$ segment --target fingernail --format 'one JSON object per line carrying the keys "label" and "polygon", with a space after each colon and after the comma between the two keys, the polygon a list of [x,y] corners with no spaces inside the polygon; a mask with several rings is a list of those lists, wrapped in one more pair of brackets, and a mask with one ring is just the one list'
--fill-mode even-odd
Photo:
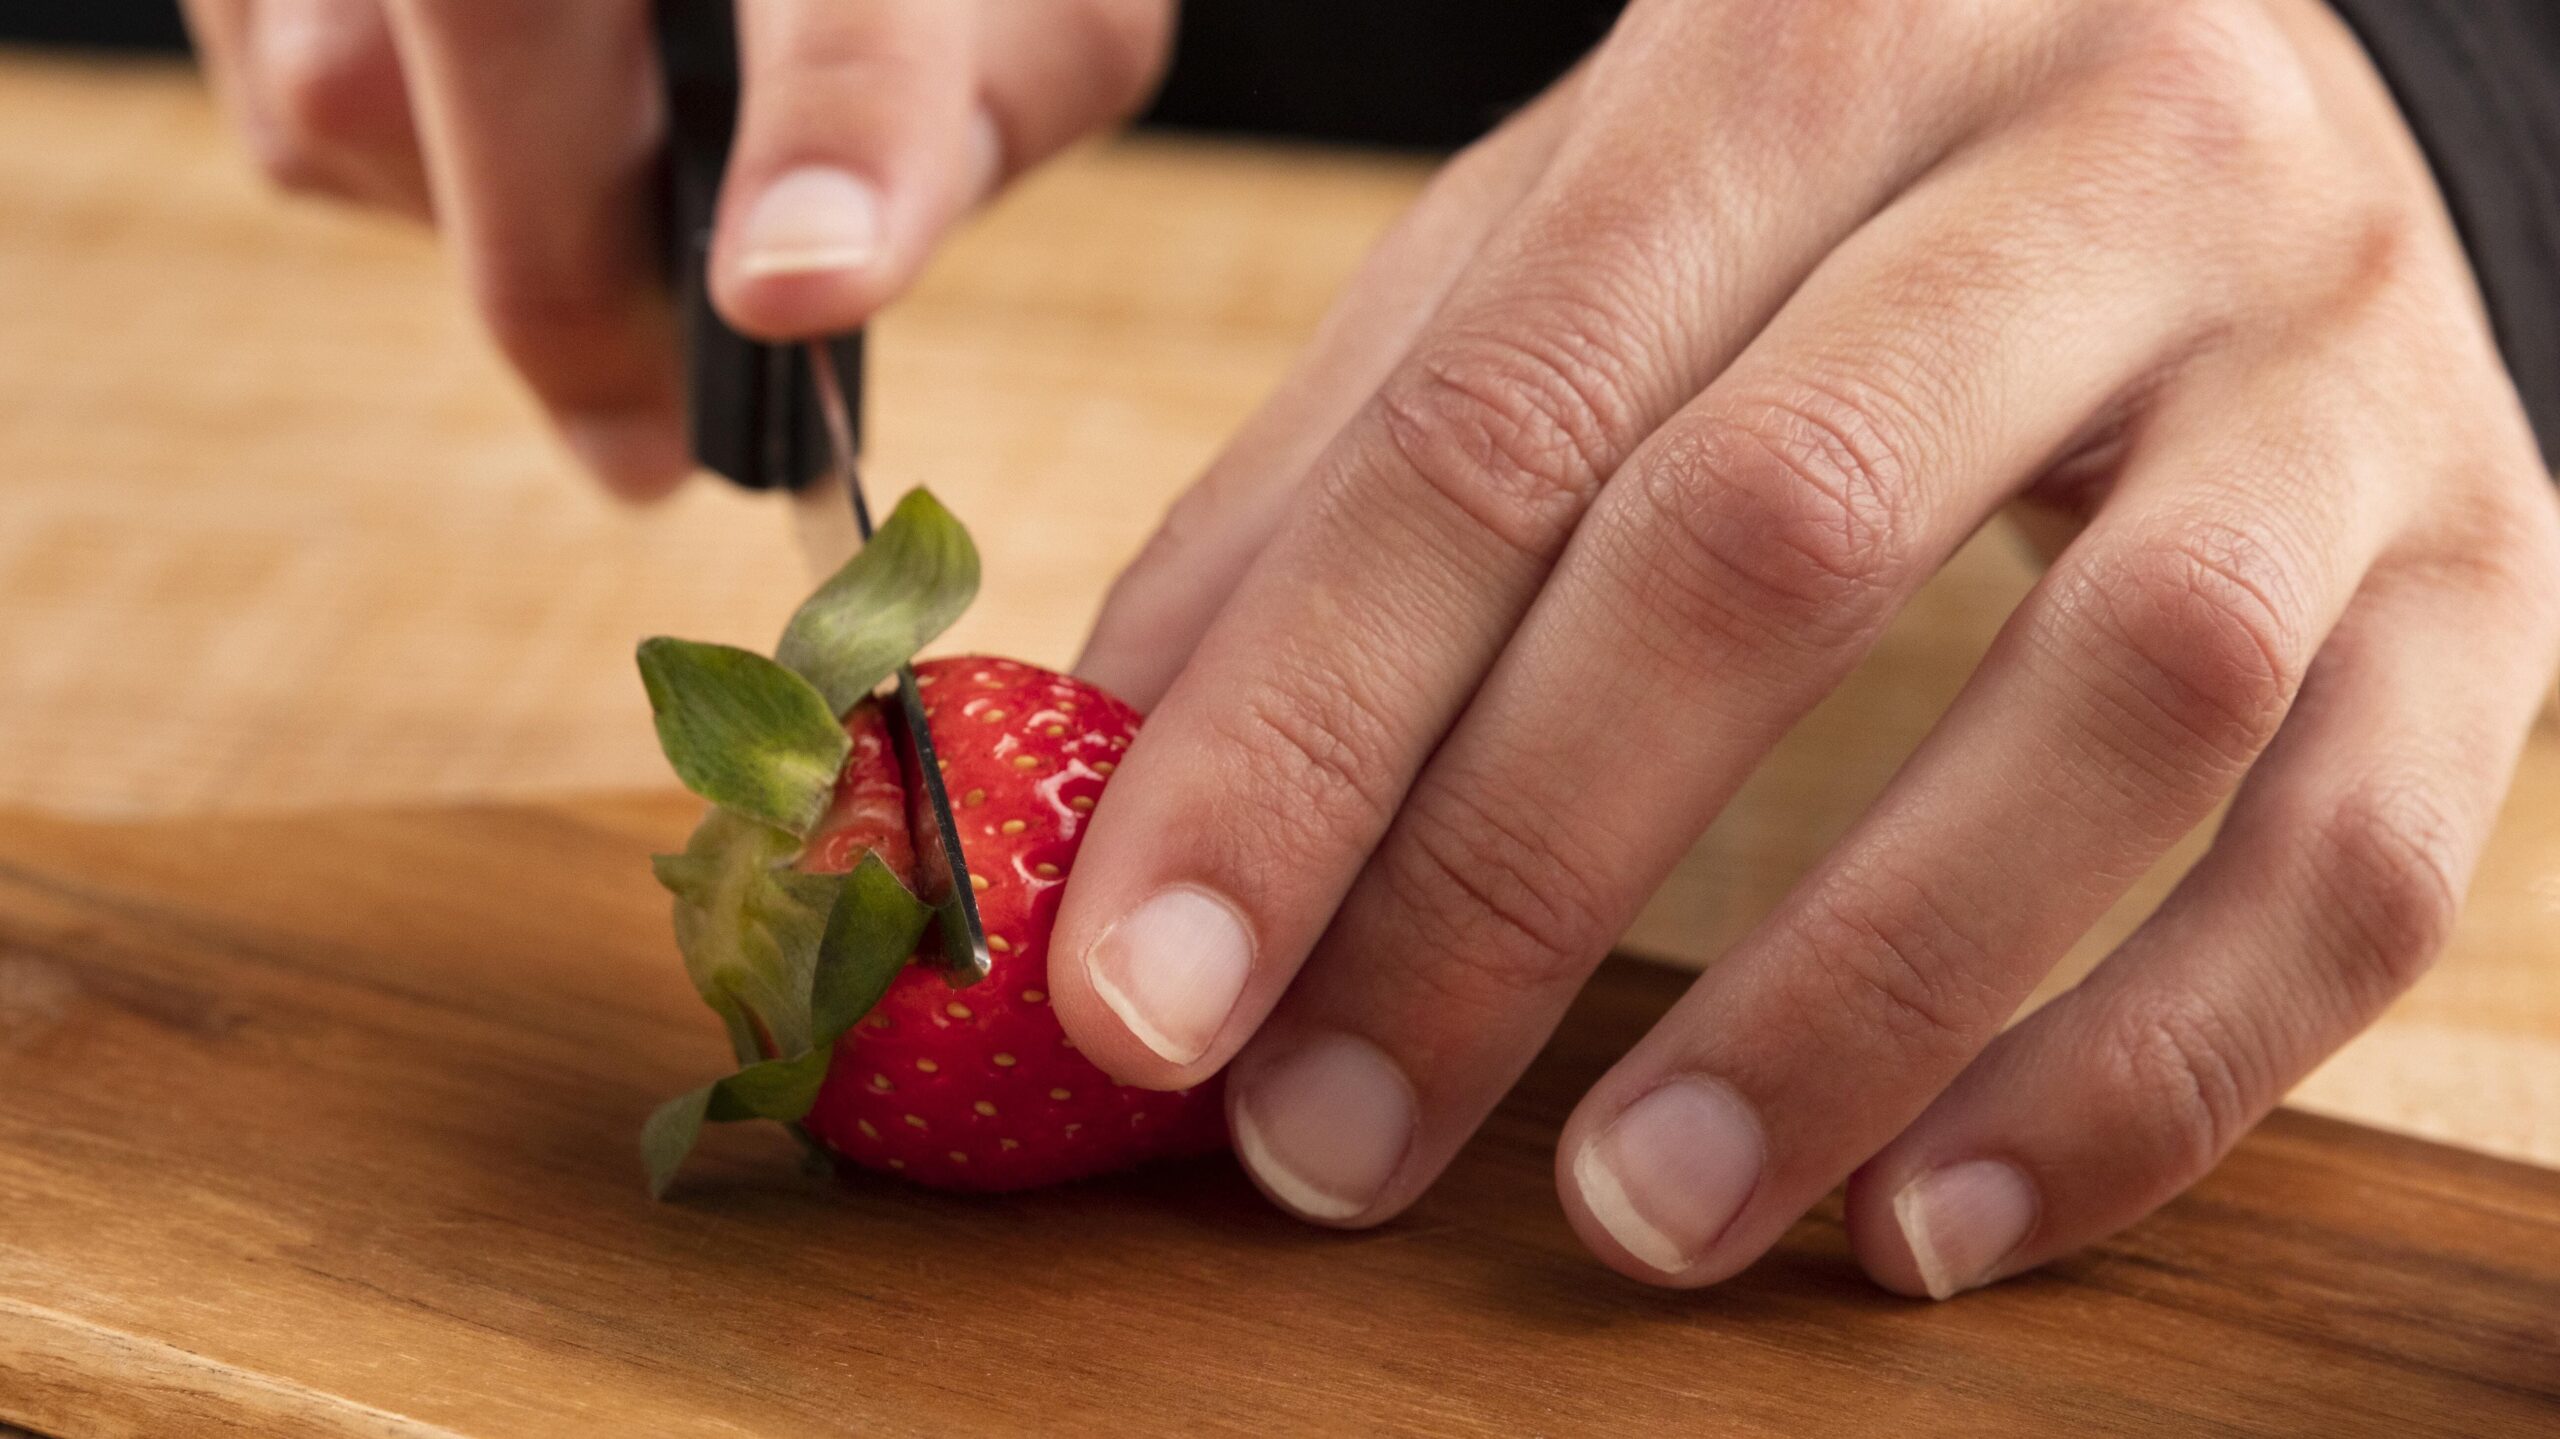
{"label": "fingernail", "polygon": [[1962,1162],[1930,1172],[1904,1186],[1892,1202],[1894,1215],[1931,1299],[1942,1300],[1985,1283],[2024,1239],[2037,1218],[2039,1203],[2034,1185],[2014,1166],[1994,1159]]}
{"label": "fingernail", "polygon": [[1621,1247],[1642,1263],[1670,1275],[1685,1271],[1706,1253],[1750,1198],[1763,1165],[1765,1145],[1759,1122],[1747,1104],[1724,1083],[1691,1076],[1667,1082],[1633,1104],[1577,1155],[1572,1172],[1585,1205]]}
{"label": "fingernail", "polygon": [[560,418],[562,438],[575,457],[613,492],[632,499],[653,499],[666,494],[691,471],[691,459],[678,423],[670,416],[653,410],[617,413],[573,414]]}
{"label": "fingernail", "polygon": [[1324,1035],[1251,1076],[1235,1108],[1234,1139],[1247,1168],[1280,1203],[1307,1218],[1345,1220],[1373,1207],[1410,1145],[1418,1113],[1411,1086],[1396,1064],[1374,1044],[1347,1033]]}
{"label": "fingernail", "polygon": [[1095,991],[1133,1034],[1168,1063],[1188,1064],[1206,1052],[1239,997],[1252,964],[1253,941],[1241,917],[1229,904],[1205,890],[1185,885],[1161,890],[1106,930],[1086,954],[1086,966]]}
{"label": "fingernail", "polygon": [[750,210],[742,230],[740,273],[749,277],[854,269],[871,261],[880,247],[880,202],[872,187],[842,170],[817,165],[789,171],[771,184]]}

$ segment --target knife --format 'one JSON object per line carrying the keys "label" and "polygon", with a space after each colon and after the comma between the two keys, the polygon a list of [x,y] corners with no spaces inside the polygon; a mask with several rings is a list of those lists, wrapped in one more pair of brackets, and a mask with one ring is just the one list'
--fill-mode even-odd
{"label": "knife", "polygon": [[[785,345],[754,341],[729,328],[711,304],[707,274],[712,222],[735,126],[740,87],[733,0],[655,0],[656,36],[669,117],[664,200],[669,271],[680,315],[688,442],[698,462],[742,487],[790,494],[803,547],[819,577],[833,573],[873,532],[858,465],[864,348],[861,332]],[[914,669],[900,664],[888,724],[911,783],[908,799],[921,897],[937,911],[944,961],[955,983],[972,983],[990,973],[991,955]]]}

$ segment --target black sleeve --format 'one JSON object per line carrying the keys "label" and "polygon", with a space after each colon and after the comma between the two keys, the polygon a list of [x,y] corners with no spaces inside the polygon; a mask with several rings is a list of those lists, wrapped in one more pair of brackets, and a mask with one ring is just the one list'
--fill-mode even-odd
{"label": "black sleeve", "polygon": [[2471,258],[2507,365],[2534,422],[2546,461],[2560,468],[2560,0],[2333,0],[2390,85],[2432,167]]}
{"label": "black sleeve", "polygon": [[1183,0],[1172,64],[1148,122],[1178,128],[1274,134],[1303,139],[1434,150],[1463,146],[1541,90],[1604,36],[1625,0]]}

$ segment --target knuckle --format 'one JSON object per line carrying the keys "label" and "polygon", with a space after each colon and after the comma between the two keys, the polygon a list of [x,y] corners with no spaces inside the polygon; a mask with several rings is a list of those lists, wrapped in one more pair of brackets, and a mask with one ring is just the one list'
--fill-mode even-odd
{"label": "knuckle", "polygon": [[1744,418],[1702,416],[1664,431],[1647,461],[1633,475],[1639,533],[1654,537],[1637,564],[1671,595],[1687,624],[1761,643],[1828,649],[1861,644],[1885,621],[1915,562],[1916,526],[1901,461],[1870,409],[1810,389],[1789,401],[1758,405]]}
{"label": "knuckle", "polygon": [[2366,779],[2335,800],[2319,825],[2313,851],[2321,882],[2331,901],[2327,909],[2340,931],[2350,979],[2370,1008],[2414,984],[2450,939],[2461,908],[2465,862],[2464,830],[2434,788],[2408,777]]}
{"label": "knuckle", "polygon": [[2170,993],[2148,1001],[2117,1019],[2117,1044],[2101,1052],[2116,1071],[2110,1086],[2126,1098],[2115,1110],[2135,1138],[2135,1147],[2159,1156],[2189,1176],[2207,1171],[2254,1123],[2272,1091],[2265,1078],[2266,1066],[2238,1022],[2201,997]]}
{"label": "knuckle", "polygon": [[1471,335],[1440,340],[1405,364],[1379,391],[1376,402],[1385,437],[1412,476],[1474,524],[1515,550],[1544,557],[1559,542],[1610,467],[1611,437],[1627,429],[1627,408],[1598,346],[1578,339],[1537,340]]}
{"label": "knuckle", "polygon": [[[1398,797],[1392,729],[1380,710],[1360,697],[1335,667],[1320,659],[1302,663],[1285,646],[1273,657],[1270,677],[1221,710],[1219,739],[1249,772],[1235,774],[1235,788],[1279,796],[1279,802],[1253,806],[1255,816],[1300,831],[1280,837],[1281,843],[1335,844],[1346,831],[1368,828],[1393,810]],[[1327,644],[1337,647],[1346,640],[1336,635]]]}
{"label": "knuckle", "polygon": [[2120,74],[2166,108],[2171,120],[2196,119],[2204,130],[2240,136],[2281,113],[2284,102],[2299,95],[2307,83],[2306,71],[2288,36],[2254,0],[2152,0],[2129,11],[2125,44],[2119,54]]}
{"label": "knuckle", "polygon": [[[2432,306],[2453,299],[2446,281],[2442,241],[2421,206],[2406,195],[2394,193],[2357,204],[2342,225],[2341,253],[2331,307],[2343,320],[2363,314],[2385,314],[2415,297]],[[2444,304],[2444,310],[2459,314],[2449,302]]]}
{"label": "knuckle", "polygon": [[2133,13],[2128,40],[2118,56],[2114,76],[2146,146],[2175,159],[2183,171],[2198,164],[2216,170],[2268,174],[2301,162],[2301,142],[2317,123],[2318,105],[2306,67],[2286,35],[2256,5],[2228,0],[2155,0]]}
{"label": "knuckle", "polygon": [[1822,980],[1812,1000],[1820,1030],[1863,1036],[1889,1034],[1908,1057],[1954,1064],[1970,1056],[1986,1034],[2005,1018],[2009,1004],[1997,983],[1990,946],[1959,923],[1924,883],[1867,866],[1839,886],[1827,890],[1808,907],[1794,936]]}
{"label": "knuckle", "polygon": [[2440,353],[2461,347],[2469,281],[2452,261],[2455,253],[2420,200],[2403,188],[2385,187],[2363,194],[2331,195],[2323,213],[2305,214],[2294,243],[2238,258],[2237,271],[2273,303],[2297,306],[2340,344],[2383,342],[2404,349],[2434,345]]}
{"label": "knuckle", "polygon": [[2200,748],[2223,765],[2245,764],[2273,737],[2300,685],[2310,657],[2310,639],[2290,574],[2266,542],[2232,526],[2207,523],[2184,526],[2169,539],[2078,573],[2067,611],[2088,616],[2096,625],[2101,664],[2128,711],[2151,722],[2179,749]]}
{"label": "knuckle", "polygon": [[1519,821],[1492,803],[1469,797],[1455,785],[1438,788],[1427,801],[1406,808],[1380,874],[1399,911],[1424,927],[1430,941],[1399,958],[1421,981],[1461,1004],[1500,1007],[1519,995],[1544,993],[1579,980],[1595,952],[1615,932],[1609,907],[1590,876],[1606,872],[1567,853],[1554,827]]}

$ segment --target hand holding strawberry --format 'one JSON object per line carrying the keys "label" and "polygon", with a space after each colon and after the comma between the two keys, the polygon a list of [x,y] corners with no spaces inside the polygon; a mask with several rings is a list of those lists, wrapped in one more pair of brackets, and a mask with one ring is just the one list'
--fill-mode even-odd
{"label": "hand holding strawberry", "polygon": [[1167,1092],[1118,1087],[1071,1046],[1046,1003],[1049,932],[1089,814],[1140,723],[1129,706],[1083,682],[1011,660],[961,657],[916,666],[994,963],[986,979],[966,986],[932,960],[935,913],[914,891],[913,787],[872,690],[963,611],[976,590],[978,562],[964,529],[927,493],[911,492],[867,546],[796,613],[773,659],[730,647],[654,638],[638,654],[663,746],[682,781],[714,805],[682,853],[657,860],[658,877],[674,895],[677,939],[698,990],[725,1022],[741,1069],[658,1109],[643,1131],[652,1190],[661,1194],[706,1120],[778,1119],[836,1157],[944,1188],[995,1190],[1062,1182],[1162,1156],[1224,1146],[1217,1085]]}

